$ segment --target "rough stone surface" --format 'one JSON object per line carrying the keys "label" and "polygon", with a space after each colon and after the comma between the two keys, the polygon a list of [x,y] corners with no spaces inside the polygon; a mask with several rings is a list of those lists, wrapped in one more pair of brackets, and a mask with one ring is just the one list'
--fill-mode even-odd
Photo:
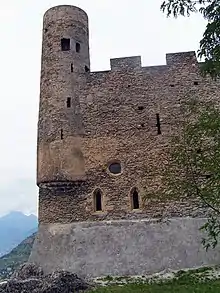
{"label": "rough stone surface", "polygon": [[112,276],[141,275],[156,273],[168,269],[178,270],[185,268],[192,268],[202,266],[219,264],[220,258],[220,251],[218,247],[214,250],[206,252],[201,243],[202,234],[199,229],[206,219],[184,218],[175,218],[165,222],[161,222],[157,220],[129,220],[90,222],[86,222],[67,224],[55,224],[41,225],[29,261],[41,265],[47,274],[54,270],[64,269],[67,271],[74,272],[80,277],[92,277],[112,275]]}
{"label": "rough stone surface", "polygon": [[69,272],[61,271],[57,271],[52,273],[48,275],[44,275],[42,269],[32,264],[24,264],[16,273],[7,283],[0,285],[0,293],[31,293],[29,292],[38,293],[72,293],[85,291],[90,286],[86,282],[81,279],[77,277],[77,275]]}
{"label": "rough stone surface", "polygon": [[11,278],[12,279],[21,280],[25,280],[29,278],[39,278],[43,276],[43,272],[42,268],[37,266],[34,264],[24,263],[26,264],[22,264],[18,270],[14,272],[14,273]]}

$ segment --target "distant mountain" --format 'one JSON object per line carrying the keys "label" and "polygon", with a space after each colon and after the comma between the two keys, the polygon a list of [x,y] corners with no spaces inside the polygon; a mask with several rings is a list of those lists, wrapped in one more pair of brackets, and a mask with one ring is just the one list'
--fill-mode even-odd
{"label": "distant mountain", "polygon": [[38,221],[37,217],[34,215],[27,216],[20,212],[12,212],[8,214],[7,215],[0,218],[0,256],[1,256],[9,252],[20,243],[29,236],[33,234],[33,233],[37,231]]}
{"label": "distant mountain", "polygon": [[34,233],[23,241],[15,248],[9,253],[8,254],[1,257],[0,258],[0,281],[9,278],[14,271],[22,264],[28,261],[29,256],[35,239],[36,233]]}

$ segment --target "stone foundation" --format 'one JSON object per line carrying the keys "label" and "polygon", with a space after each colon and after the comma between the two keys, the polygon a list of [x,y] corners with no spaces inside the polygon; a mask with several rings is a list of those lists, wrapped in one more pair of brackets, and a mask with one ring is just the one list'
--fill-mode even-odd
{"label": "stone foundation", "polygon": [[205,221],[205,219],[191,218],[174,218],[163,222],[156,220],[127,220],[95,222],[86,222],[67,224],[51,224],[45,225],[41,224],[33,248],[29,261],[41,266],[46,273],[62,269],[76,273],[82,277],[93,277],[110,275],[114,276],[137,275],[142,275],[155,273],[167,269],[177,270],[187,268],[219,264],[220,262],[220,253],[219,248],[206,252],[201,244],[202,235],[199,229]]}

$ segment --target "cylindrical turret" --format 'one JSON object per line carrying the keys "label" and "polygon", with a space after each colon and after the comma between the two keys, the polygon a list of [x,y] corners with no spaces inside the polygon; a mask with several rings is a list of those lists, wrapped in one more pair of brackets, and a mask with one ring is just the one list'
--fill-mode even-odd
{"label": "cylindrical turret", "polygon": [[84,132],[80,108],[78,89],[84,80],[84,75],[90,68],[89,51],[88,17],[86,13],[78,7],[65,5],[53,7],[44,14],[42,56],[40,102],[38,128],[38,147],[37,170],[37,183],[50,182],[76,181],[85,179],[85,173],[84,158],[80,147],[81,137]]}

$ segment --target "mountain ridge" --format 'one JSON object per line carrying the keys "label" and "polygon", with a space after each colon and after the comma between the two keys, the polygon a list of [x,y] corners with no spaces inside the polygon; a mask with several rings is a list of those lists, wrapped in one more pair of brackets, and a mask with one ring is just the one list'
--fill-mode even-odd
{"label": "mountain ridge", "polygon": [[36,216],[32,214],[30,215],[26,215],[21,212],[17,211],[13,211],[1,217],[0,218],[0,256],[2,256],[8,253],[15,247],[25,239],[32,234],[37,231],[38,224],[38,220]]}

